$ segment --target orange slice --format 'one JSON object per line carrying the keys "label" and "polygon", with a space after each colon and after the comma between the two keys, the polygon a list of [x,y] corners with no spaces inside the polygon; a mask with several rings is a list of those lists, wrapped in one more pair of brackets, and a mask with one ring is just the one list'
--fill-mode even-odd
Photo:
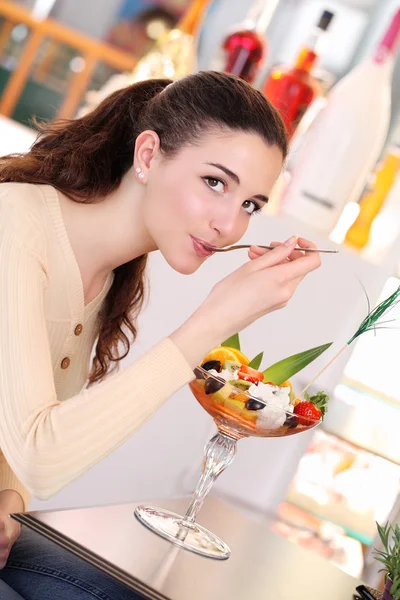
{"label": "orange slice", "polygon": [[241,364],[246,366],[249,365],[250,361],[250,359],[242,352],[236,349],[232,349],[233,351],[236,355],[236,360]]}
{"label": "orange slice", "polygon": [[248,365],[250,361],[247,356],[240,351],[236,349],[224,346],[218,346],[211,351],[203,360],[201,364],[202,364],[211,360],[217,360],[221,362],[221,364],[228,360],[234,361],[240,364]]}

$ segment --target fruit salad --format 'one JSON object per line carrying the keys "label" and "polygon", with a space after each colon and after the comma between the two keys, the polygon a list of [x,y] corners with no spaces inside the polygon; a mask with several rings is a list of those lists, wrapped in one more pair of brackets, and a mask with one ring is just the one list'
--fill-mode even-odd
{"label": "fruit salad", "polygon": [[287,380],[278,385],[271,381],[265,381],[264,373],[252,367],[249,360],[240,350],[220,345],[206,356],[199,367],[195,370],[196,378],[190,385],[192,391],[199,402],[213,417],[219,428],[236,437],[256,436],[265,437],[277,437],[295,434],[302,430],[310,429],[321,422],[326,409],[327,396],[322,391],[311,397],[305,394],[305,400],[298,399],[292,390],[291,382]]}

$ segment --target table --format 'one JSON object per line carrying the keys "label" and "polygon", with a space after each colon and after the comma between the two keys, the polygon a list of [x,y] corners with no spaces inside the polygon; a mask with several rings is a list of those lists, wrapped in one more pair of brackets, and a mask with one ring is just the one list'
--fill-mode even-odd
{"label": "table", "polygon": [[[133,515],[137,503],[68,510],[37,511],[13,515],[16,520],[45,536],[111,575],[134,591],[152,600],[351,600],[359,581],[349,576],[320,557],[294,544],[272,532],[266,527],[223,502],[208,496],[198,520],[227,542],[233,552],[229,560],[221,561],[205,558],[170,544],[144,527]],[[184,514],[189,498],[146,503]]]}
{"label": "table", "polygon": [[23,125],[13,120],[0,115],[0,156],[12,153],[23,153],[28,151],[35,140],[38,132]]}

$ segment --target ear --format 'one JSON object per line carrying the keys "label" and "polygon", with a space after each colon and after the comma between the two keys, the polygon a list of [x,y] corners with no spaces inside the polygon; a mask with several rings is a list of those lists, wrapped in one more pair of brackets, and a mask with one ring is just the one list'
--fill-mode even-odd
{"label": "ear", "polygon": [[142,181],[146,180],[151,163],[160,151],[160,140],[158,134],[151,130],[142,131],[137,138],[135,143],[134,160],[133,165],[137,172],[141,172],[143,174]]}

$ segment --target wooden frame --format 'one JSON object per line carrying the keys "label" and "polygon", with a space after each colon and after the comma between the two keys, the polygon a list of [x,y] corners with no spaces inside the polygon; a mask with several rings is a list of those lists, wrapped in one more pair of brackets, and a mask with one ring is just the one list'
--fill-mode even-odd
{"label": "wooden frame", "polygon": [[31,30],[25,46],[19,64],[10,77],[0,99],[0,114],[11,117],[22,93],[29,76],[33,62],[43,41],[49,37],[53,44],[48,45],[54,47],[54,43],[64,43],[79,51],[85,63],[83,70],[72,75],[68,89],[62,104],[57,113],[57,118],[72,118],[75,114],[81,100],[88,86],[93,72],[98,62],[103,62],[119,71],[131,71],[135,67],[137,59],[129,54],[115,48],[109,44],[98,41],[52,19],[39,20],[33,17],[29,11],[7,0],[3,0],[0,4],[0,17],[4,17],[3,27],[0,31],[0,51],[4,48],[8,38],[15,24],[23,23]]}

